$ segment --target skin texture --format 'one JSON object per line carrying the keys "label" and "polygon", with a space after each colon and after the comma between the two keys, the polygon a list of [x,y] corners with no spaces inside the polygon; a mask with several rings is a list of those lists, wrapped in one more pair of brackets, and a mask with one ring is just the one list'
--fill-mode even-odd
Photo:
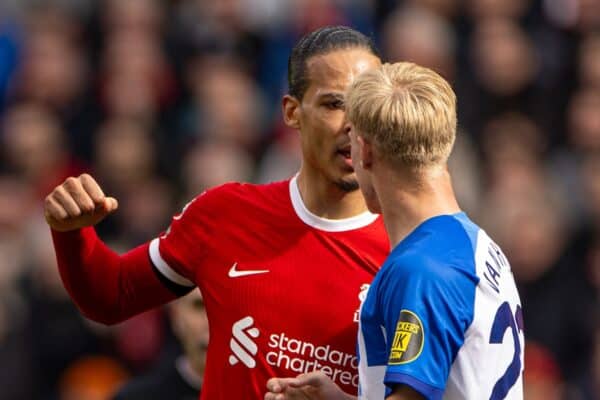
{"label": "skin texture", "polygon": [[390,400],[423,400],[424,398],[422,395],[415,391],[411,388],[407,386],[397,386],[390,395],[385,399]]}
{"label": "skin texture", "polygon": [[351,126],[349,134],[351,141],[352,156],[353,164],[355,164],[355,173],[365,200],[367,206],[370,211],[374,213],[381,213],[381,206],[369,175],[365,170],[372,168],[373,163],[374,149],[370,142],[366,141],[362,136],[358,136]]}
{"label": "skin texture", "polygon": [[345,118],[344,101],[344,92],[353,81],[361,72],[380,66],[380,60],[365,49],[356,48],[339,50],[312,57],[307,61],[309,85],[301,101],[289,95],[284,97],[282,104],[285,124],[300,131],[303,161],[298,180],[301,194],[306,205],[310,211],[320,216],[333,219],[344,218],[356,215],[366,210],[363,198],[358,190],[358,186],[350,158],[350,142],[348,136],[348,125]]}
{"label": "skin texture", "polygon": [[272,378],[267,383],[267,392],[264,399],[267,400],[351,400],[356,398],[344,392],[321,371],[302,374],[295,378]]}
{"label": "skin texture", "polygon": [[105,196],[102,190],[96,181],[89,174],[83,174],[78,177],[70,177],[62,184],[56,187],[45,199],[44,211],[46,220],[49,226],[56,231],[63,232],[79,229],[83,227],[95,225],[118,208],[118,201],[114,198]]}
{"label": "skin texture", "polygon": [[[310,58],[307,62],[309,78],[309,86],[301,101],[287,94],[282,101],[284,120],[287,125],[300,131],[303,161],[298,177],[299,189],[307,208],[313,213],[321,217],[335,219],[351,217],[366,211],[366,205],[358,187],[349,156],[350,143],[344,109],[344,92],[359,73],[380,66],[380,60],[365,49],[354,48],[335,51]],[[77,177],[70,177],[47,196],[44,210],[47,223],[56,231],[64,232],[95,225],[118,208],[118,200],[106,196],[96,181],[88,173]]]}
{"label": "skin texture", "polygon": [[[367,206],[370,211],[383,214],[385,226],[393,248],[415,228],[424,221],[433,216],[445,214],[452,214],[460,211],[452,187],[449,173],[445,162],[420,168],[402,168],[390,165],[376,150],[375,146],[350,124],[346,124],[345,128],[351,142],[352,161],[355,179],[359,182]],[[295,378],[274,378],[268,381],[265,400],[292,400],[296,399],[331,400],[347,400],[355,398],[341,391],[325,374],[319,372],[299,376]],[[404,385],[396,385],[386,400],[420,400],[424,397],[413,389]]]}
{"label": "skin texture", "polygon": [[[267,392],[264,398],[266,400],[353,400],[357,398],[348,394],[343,391],[321,371],[302,374],[295,378],[272,378],[267,383]],[[408,386],[401,385],[395,387],[393,391],[385,400],[423,400],[423,396]]]}
{"label": "skin texture", "polygon": [[451,214],[459,212],[460,208],[456,200],[446,162],[426,166],[419,169],[392,166],[377,154],[376,147],[351,126],[349,134],[353,148],[353,162],[363,195],[370,210],[382,214],[392,248],[424,221],[436,215]]}
{"label": "skin texture", "polygon": [[[360,187],[370,212],[382,213],[382,202],[384,208],[392,200],[398,201],[398,196],[404,199],[409,199],[410,204],[417,204],[426,198],[430,199],[437,196],[427,194],[422,200],[420,195],[412,198],[411,194],[419,192],[415,188],[423,188],[421,180],[417,181],[411,176],[407,179],[408,195],[402,189],[400,194],[394,193],[390,194],[388,190],[380,190],[385,186],[391,187],[389,179],[396,178],[397,172],[378,157],[372,144],[354,130],[351,124],[345,125],[351,141],[352,161],[355,173],[354,178],[360,183]],[[344,392],[321,371],[300,375],[295,378],[273,378],[268,381],[265,400],[348,400],[357,398]],[[422,400],[423,396],[408,386],[400,385],[394,388],[386,400]],[[449,177],[444,173],[439,178],[434,167],[433,173],[425,173],[423,178],[429,180],[435,185],[439,182],[445,189],[449,184]],[[439,207],[455,207],[455,203],[449,201],[454,195],[442,191]],[[418,225],[417,219],[424,218],[419,211],[416,215],[409,214],[413,220],[409,221],[402,221],[398,226],[414,226]],[[387,201],[380,202],[378,190],[384,192]],[[425,212],[430,209],[426,202],[417,207]],[[398,233],[390,235],[394,241],[398,240]]]}
{"label": "skin texture", "polygon": [[[306,207],[314,214],[324,218],[335,219],[348,218],[366,211],[367,207],[358,185],[350,154],[350,126],[346,120],[344,106],[344,94],[347,88],[360,73],[381,65],[380,60],[366,49],[355,48],[334,51],[310,58],[307,63],[309,78],[309,87],[301,100],[288,95],[282,99],[284,121],[289,127],[299,130],[303,155],[303,161],[298,177],[299,189]],[[52,191],[46,198],[45,207],[46,222],[55,230],[63,232],[95,225],[118,208],[117,200],[106,196],[98,184],[91,176],[85,174],[78,177],[71,177]],[[335,399],[346,400],[354,398],[344,393],[322,373],[307,374],[307,381],[301,381],[298,387],[287,386],[285,393],[272,392],[265,394],[265,399],[273,400],[294,399]],[[283,386],[275,386],[273,390],[280,390]]]}

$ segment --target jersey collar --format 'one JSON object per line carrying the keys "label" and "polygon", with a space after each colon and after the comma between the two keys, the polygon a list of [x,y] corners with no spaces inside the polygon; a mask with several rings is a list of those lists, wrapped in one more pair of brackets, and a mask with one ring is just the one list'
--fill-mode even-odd
{"label": "jersey collar", "polygon": [[339,232],[357,229],[364,227],[374,222],[378,216],[367,211],[353,217],[342,219],[329,219],[320,217],[314,214],[307,209],[304,203],[299,190],[297,182],[297,175],[290,180],[289,185],[290,194],[292,205],[298,217],[306,224],[317,229],[330,232]]}

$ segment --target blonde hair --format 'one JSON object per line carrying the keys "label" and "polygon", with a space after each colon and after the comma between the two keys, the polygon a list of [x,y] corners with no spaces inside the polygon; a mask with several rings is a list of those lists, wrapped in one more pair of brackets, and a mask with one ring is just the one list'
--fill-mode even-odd
{"label": "blonde hair", "polygon": [[446,162],[452,149],[456,135],[456,97],[451,87],[441,76],[429,69],[407,62],[385,64],[379,68],[361,74],[349,89],[346,100],[346,107],[349,120],[362,136],[372,141],[376,151],[385,159],[393,163],[411,167],[422,167]]}

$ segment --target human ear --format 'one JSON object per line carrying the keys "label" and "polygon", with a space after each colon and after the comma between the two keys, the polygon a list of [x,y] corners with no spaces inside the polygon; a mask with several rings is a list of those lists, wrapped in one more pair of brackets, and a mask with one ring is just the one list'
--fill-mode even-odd
{"label": "human ear", "polygon": [[285,95],[282,100],[282,105],[283,119],[285,124],[289,127],[295,129],[300,129],[300,101],[296,97],[289,95]]}
{"label": "human ear", "polygon": [[367,170],[371,168],[373,161],[373,148],[372,144],[370,140],[366,139],[362,136],[358,135],[357,137],[357,141],[359,145],[359,151],[360,163],[361,167]]}

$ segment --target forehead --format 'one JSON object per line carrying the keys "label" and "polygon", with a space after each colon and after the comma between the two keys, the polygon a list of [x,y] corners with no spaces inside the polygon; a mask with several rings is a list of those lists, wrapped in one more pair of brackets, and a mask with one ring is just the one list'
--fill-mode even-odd
{"label": "forehead", "polygon": [[345,91],[346,89],[361,72],[378,67],[381,63],[379,58],[364,49],[358,48],[350,49],[337,50],[312,57],[307,60],[307,70],[309,82],[307,93],[311,92],[334,91]]}

